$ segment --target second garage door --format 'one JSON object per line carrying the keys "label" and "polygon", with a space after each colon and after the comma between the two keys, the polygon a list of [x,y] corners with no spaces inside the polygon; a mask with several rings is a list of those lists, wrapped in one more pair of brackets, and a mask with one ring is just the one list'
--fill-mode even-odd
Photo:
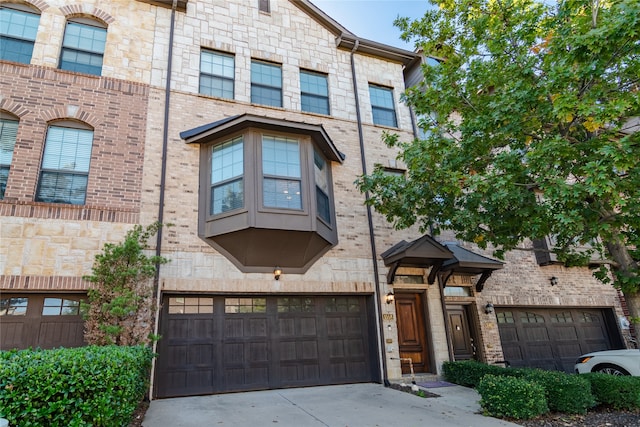
{"label": "second garage door", "polygon": [[284,297],[164,296],[161,322],[161,339],[159,343],[155,387],[157,397],[166,397],[303,386],[335,384],[373,381],[375,376],[371,361],[374,354],[371,344],[367,312],[367,298],[362,296],[311,297],[288,296]]}
{"label": "second garage door", "polygon": [[528,367],[573,372],[575,361],[580,355],[590,352],[622,347],[621,339],[615,323],[615,317],[611,309],[583,308],[544,309],[513,307],[496,309],[499,330],[505,360],[515,367]]}

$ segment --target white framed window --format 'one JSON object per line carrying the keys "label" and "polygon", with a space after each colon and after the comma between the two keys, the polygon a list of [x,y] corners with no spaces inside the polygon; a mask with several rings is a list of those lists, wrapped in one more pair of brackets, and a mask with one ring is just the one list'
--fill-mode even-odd
{"label": "white framed window", "polygon": [[85,204],[93,138],[93,130],[72,128],[57,126],[50,126],[47,132],[38,188],[35,201],[81,205]]}
{"label": "white framed window", "polygon": [[5,60],[29,64],[31,59],[38,28],[40,17],[38,13],[25,5],[3,4],[0,8],[0,59]]}
{"label": "white framed window", "polygon": [[234,99],[234,86],[235,60],[234,55],[206,50],[202,50],[200,61],[200,82],[199,93],[206,95],[229,99]]}
{"label": "white framed window", "polygon": [[393,89],[384,87],[378,85],[370,84],[369,87],[373,118],[373,124],[393,127],[397,127],[397,122],[393,96]]}
{"label": "white framed window", "polygon": [[74,19],[68,21],[65,30],[59,66],[60,69],[90,74],[97,75],[101,75],[106,39],[107,29],[99,22],[87,19]]}

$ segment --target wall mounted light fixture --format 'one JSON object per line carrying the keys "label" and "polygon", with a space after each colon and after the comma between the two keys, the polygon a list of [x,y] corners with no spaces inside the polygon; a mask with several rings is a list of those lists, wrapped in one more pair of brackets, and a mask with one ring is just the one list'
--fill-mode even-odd
{"label": "wall mounted light fixture", "polygon": [[385,299],[386,303],[389,304],[393,303],[395,299],[395,298],[394,294],[390,291],[386,294]]}
{"label": "wall mounted light fixture", "polygon": [[494,305],[490,302],[485,305],[485,312],[486,314],[490,314],[494,312]]}
{"label": "wall mounted light fixture", "polygon": [[550,283],[552,287],[553,286],[558,285],[558,278],[554,276],[553,275],[550,279]]}
{"label": "wall mounted light fixture", "polygon": [[275,280],[279,280],[280,277],[282,273],[282,271],[279,267],[275,267],[274,272],[273,272]]}

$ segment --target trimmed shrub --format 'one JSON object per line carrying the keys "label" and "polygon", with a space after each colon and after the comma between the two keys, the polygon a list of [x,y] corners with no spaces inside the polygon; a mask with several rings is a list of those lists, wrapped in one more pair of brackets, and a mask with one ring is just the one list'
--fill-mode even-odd
{"label": "trimmed shrub", "polygon": [[640,377],[620,376],[616,376],[599,373],[590,373],[581,375],[590,382],[592,391],[598,404],[610,406],[618,410],[622,409],[629,410],[640,409]]}
{"label": "trimmed shrub", "polygon": [[466,361],[444,362],[443,365],[443,374],[446,381],[463,386],[475,388],[483,377],[488,374],[499,376],[510,375],[510,369],[506,369],[500,366],[493,365],[489,365],[479,362],[471,360]]}
{"label": "trimmed shrub", "polygon": [[591,391],[591,385],[588,380],[575,374],[569,374],[557,371],[534,370],[524,371],[523,379],[535,382],[543,387],[548,404],[550,410],[570,414],[585,414],[589,408],[595,406],[596,402]]}
{"label": "trimmed shrub", "polygon": [[133,347],[108,346],[104,347],[90,346],[70,349],[38,350],[24,350],[0,352],[0,415],[9,420],[10,425],[18,425],[22,427],[49,426],[128,426],[133,413],[147,391],[151,362],[153,355],[150,349],[141,346]]}
{"label": "trimmed shrub", "polygon": [[497,417],[507,417],[517,419],[528,419],[536,417],[549,411],[544,388],[536,382],[531,382],[520,378],[505,376],[485,375],[480,381],[477,386],[477,390],[481,396],[480,404],[484,411],[485,415]]}

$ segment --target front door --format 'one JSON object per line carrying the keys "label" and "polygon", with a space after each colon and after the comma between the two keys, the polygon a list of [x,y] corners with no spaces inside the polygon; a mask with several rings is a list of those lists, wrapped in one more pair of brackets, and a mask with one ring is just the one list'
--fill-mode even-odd
{"label": "front door", "polygon": [[414,372],[419,373],[429,372],[429,365],[426,336],[425,313],[423,299],[423,293],[401,293],[399,292],[395,294],[395,301],[398,324],[398,334],[399,350],[401,361],[402,373],[406,374],[410,373],[410,367],[409,358],[413,366]]}
{"label": "front door", "polygon": [[475,347],[473,339],[470,333],[470,329],[466,310],[464,306],[447,306],[450,334],[453,346],[455,360],[466,360],[475,358]]}

